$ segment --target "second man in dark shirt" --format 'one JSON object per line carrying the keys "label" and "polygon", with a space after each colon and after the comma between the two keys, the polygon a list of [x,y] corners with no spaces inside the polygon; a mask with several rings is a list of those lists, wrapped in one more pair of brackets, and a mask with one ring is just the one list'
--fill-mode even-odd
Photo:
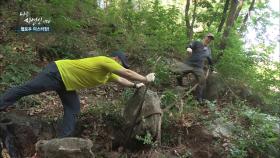
{"label": "second man in dark shirt", "polygon": [[206,84],[206,77],[203,69],[205,64],[205,60],[206,62],[207,60],[211,70],[212,70],[212,63],[211,50],[208,45],[210,44],[213,39],[214,41],[214,35],[210,33],[204,37],[202,41],[194,41],[190,44],[187,47],[187,52],[188,56],[185,61],[184,70],[184,72],[188,72],[190,71],[194,73],[198,78],[199,82],[199,84],[196,90],[196,96],[197,100],[201,103],[203,99],[203,92],[205,88]]}

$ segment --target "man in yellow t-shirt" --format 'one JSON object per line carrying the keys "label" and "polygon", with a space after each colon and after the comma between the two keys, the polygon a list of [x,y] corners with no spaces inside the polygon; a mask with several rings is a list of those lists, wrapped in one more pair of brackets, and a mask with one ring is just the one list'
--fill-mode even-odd
{"label": "man in yellow t-shirt", "polygon": [[[47,65],[41,73],[40,73],[32,80],[23,85],[9,89],[0,97],[0,111],[5,110],[8,106],[13,105],[16,101],[25,96],[33,94],[36,94],[47,91],[56,91],[62,102],[64,109],[64,113],[62,127],[58,136],[59,137],[64,137],[71,136],[74,130],[76,122],[76,118],[80,111],[80,102],[76,90],[80,89],[93,87],[111,82],[116,82],[124,86],[138,88],[142,86],[147,82],[153,82],[155,78],[155,74],[151,73],[146,76],[143,76],[129,69],[127,60],[123,52],[117,51],[112,53],[110,57],[102,56],[92,57],[75,60],[58,60]],[[130,80],[144,82],[137,84],[132,82]]]}

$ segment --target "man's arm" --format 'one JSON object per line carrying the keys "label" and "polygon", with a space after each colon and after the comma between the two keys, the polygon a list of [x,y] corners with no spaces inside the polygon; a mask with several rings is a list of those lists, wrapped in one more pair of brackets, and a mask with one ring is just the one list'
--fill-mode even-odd
{"label": "man's arm", "polygon": [[186,46],[187,52],[187,56],[191,56],[194,50],[198,47],[199,43],[199,41],[194,41],[190,43],[190,44]]}
{"label": "man's arm", "polygon": [[149,76],[150,74],[146,76],[146,77],[139,74],[129,69],[121,68],[120,70],[116,70],[111,73],[113,73],[127,79],[132,80],[143,82],[150,82],[154,80],[154,78],[152,79],[153,80],[149,79]]}
{"label": "man's arm", "polygon": [[136,88],[140,88],[141,87],[145,85],[142,83],[137,83],[137,84],[130,81],[124,78],[120,77],[116,78],[113,80],[113,81],[118,83],[122,85],[123,86]]}
{"label": "man's arm", "polygon": [[101,66],[103,66],[107,71],[122,77],[129,80],[133,80],[143,82],[153,82],[155,78],[155,74],[153,73],[148,74],[147,76],[143,76],[129,69],[127,69],[123,67],[115,61],[113,60],[111,60],[107,59],[109,60],[102,63],[101,62]]}
{"label": "man's arm", "polygon": [[134,83],[126,79],[119,76],[119,77],[114,80],[113,81],[118,83],[122,85],[123,86],[129,87],[133,87],[136,85]]}

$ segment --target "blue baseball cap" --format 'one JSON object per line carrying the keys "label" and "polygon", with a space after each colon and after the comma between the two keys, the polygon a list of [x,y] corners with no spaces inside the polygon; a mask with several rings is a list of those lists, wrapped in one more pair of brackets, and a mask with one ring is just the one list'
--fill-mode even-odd
{"label": "blue baseball cap", "polygon": [[128,61],[125,55],[122,51],[115,51],[111,53],[111,57],[118,57],[121,61],[123,67],[128,69],[129,68]]}

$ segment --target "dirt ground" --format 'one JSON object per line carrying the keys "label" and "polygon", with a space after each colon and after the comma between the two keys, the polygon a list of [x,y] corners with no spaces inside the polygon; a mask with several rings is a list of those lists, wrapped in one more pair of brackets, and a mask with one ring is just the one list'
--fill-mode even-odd
{"label": "dirt ground", "polygon": [[[161,146],[149,149],[142,148],[138,150],[131,151],[124,148],[122,146],[114,147],[114,139],[115,141],[114,131],[117,127],[112,124],[116,124],[115,118],[111,118],[112,115],[108,115],[98,114],[94,115],[89,112],[90,106],[95,106],[93,102],[98,99],[115,100],[110,96],[106,96],[105,89],[103,93],[99,93],[99,95],[93,95],[96,91],[83,91],[80,95],[82,115],[80,116],[75,136],[92,140],[94,145],[92,149],[96,156],[97,157],[116,158],[120,157],[143,158],[179,157],[194,158],[222,158],[227,156],[221,143],[211,135],[211,133],[198,121],[191,115],[186,114],[181,116],[183,117],[176,122],[169,123],[167,127],[162,127],[162,142]],[[58,97],[55,93],[51,92],[43,93],[38,96],[42,102],[40,106],[36,106],[23,110],[25,112],[32,118],[38,117],[48,119],[56,122],[61,117],[63,110]],[[24,151],[29,154],[25,156],[31,156],[34,151],[34,147],[29,149],[33,151]],[[207,110],[201,110],[204,115],[208,114]]]}

